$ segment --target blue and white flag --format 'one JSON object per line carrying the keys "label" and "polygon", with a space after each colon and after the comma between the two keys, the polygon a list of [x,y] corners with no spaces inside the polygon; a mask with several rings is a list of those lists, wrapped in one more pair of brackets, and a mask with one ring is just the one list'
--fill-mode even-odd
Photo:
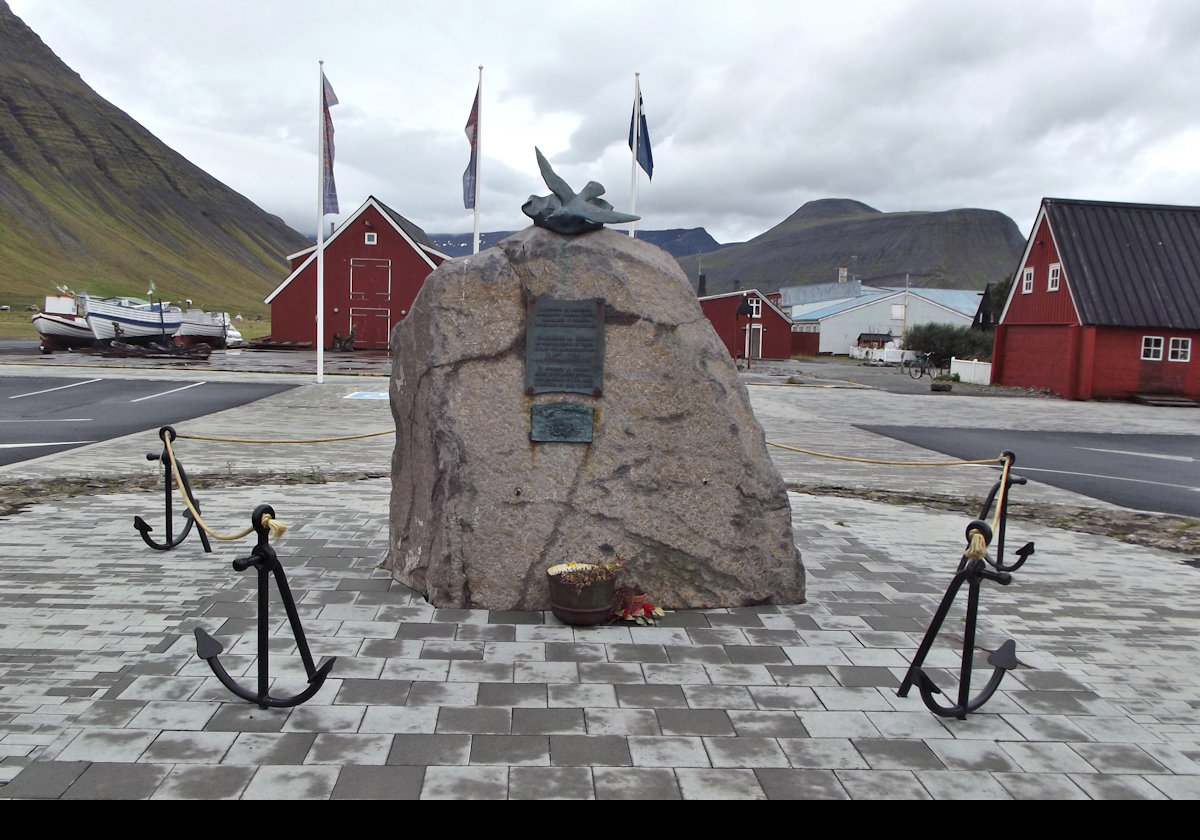
{"label": "blue and white flag", "polygon": [[640,91],[640,82],[636,86],[634,108],[629,133],[629,147],[635,154],[637,162],[650,179],[652,178],[653,168],[653,159],[646,118],[643,109],[642,97]]}

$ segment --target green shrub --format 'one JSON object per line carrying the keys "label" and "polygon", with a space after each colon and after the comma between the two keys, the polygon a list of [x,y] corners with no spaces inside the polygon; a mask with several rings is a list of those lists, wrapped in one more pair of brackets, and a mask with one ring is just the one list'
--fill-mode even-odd
{"label": "green shrub", "polygon": [[952,357],[963,359],[991,362],[994,335],[991,331],[979,330],[940,323],[933,323],[915,326],[908,329],[904,338],[905,349],[916,352],[932,352],[932,359],[935,364],[948,366]]}

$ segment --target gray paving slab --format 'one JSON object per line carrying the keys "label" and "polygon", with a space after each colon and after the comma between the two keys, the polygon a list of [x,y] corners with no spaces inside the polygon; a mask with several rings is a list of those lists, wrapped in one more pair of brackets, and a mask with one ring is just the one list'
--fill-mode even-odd
{"label": "gray paving slab", "polygon": [[[206,520],[225,533],[241,529],[256,504],[270,502],[290,528],[278,543],[315,656],[338,656],[330,681],[300,707],[260,709],[229,694],[195,655],[194,628],[202,627],[221,642],[231,674],[252,686],[257,672],[255,588],[229,566],[247,547],[222,540],[205,554],[194,536],[169,554],[150,551],[131,528],[134,515],[161,516],[161,491],[105,492],[42,501],[0,520],[0,799],[1196,799],[1200,794],[1200,609],[1195,606],[1196,558],[1012,519],[1010,540],[1035,540],[1038,551],[1009,587],[984,586],[977,643],[983,655],[1011,637],[1021,663],[983,708],[961,720],[933,715],[917,694],[895,694],[961,555],[963,530],[992,478],[980,470],[866,465],[772,449],[771,455],[792,487],[825,490],[790,494],[796,538],[810,575],[807,603],[671,614],[657,627],[569,628],[549,614],[435,609],[377,567],[386,553],[391,438],[386,435],[299,452],[295,446],[185,440],[188,475],[223,479],[200,494]],[[768,441],[890,460],[929,459],[928,452],[854,428],[853,417],[898,417],[917,425],[1195,433],[1194,413],[1146,406],[967,396],[944,398],[860,388],[783,388],[750,386],[751,400]],[[387,390],[383,378],[333,375],[258,402],[179,425],[187,435],[252,437],[278,435],[279,417],[303,413],[306,435],[362,433],[392,428],[387,400],[345,400],[353,392]],[[143,455],[157,448],[154,429],[69,453],[0,468],[0,481],[154,474]],[[273,690],[295,691],[306,682],[283,614],[271,626]],[[960,509],[887,504],[828,492],[831,487],[900,491],[917,486],[963,501]],[[962,638],[947,630],[926,660],[930,673],[953,695]],[[1105,505],[1032,482],[1018,491],[1025,499],[1103,509]],[[0,364],[0,375],[78,376],[78,367]],[[88,375],[171,377],[172,371],[91,366]],[[221,369],[212,377],[279,379],[273,371]],[[282,483],[285,473],[306,475],[310,483]]]}

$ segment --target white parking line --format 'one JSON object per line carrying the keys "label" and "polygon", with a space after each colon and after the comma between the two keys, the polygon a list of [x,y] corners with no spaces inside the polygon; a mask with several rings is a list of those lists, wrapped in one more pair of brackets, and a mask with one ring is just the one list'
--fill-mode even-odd
{"label": "white parking line", "polygon": [[1102,479],[1112,481],[1118,481],[1195,491],[1200,491],[1199,487],[1136,478],[1071,471],[1023,467],[1025,468],[1014,468],[1018,474],[1033,473],[1040,473]]}
{"label": "white parking line", "polygon": [[9,399],[14,399],[37,395],[93,383],[102,381],[100,378],[89,380],[37,391],[14,395],[10,396]]}
{"label": "white parking line", "polygon": [[175,393],[206,384],[206,382],[199,382],[189,385],[136,399],[130,401],[130,403],[135,403]]}
{"label": "white parking line", "polygon": [[1105,449],[1090,447],[1077,447],[1077,448],[1109,454],[1117,454],[1177,461],[1190,463],[1197,460],[1191,457],[1162,454],[1119,450]]}

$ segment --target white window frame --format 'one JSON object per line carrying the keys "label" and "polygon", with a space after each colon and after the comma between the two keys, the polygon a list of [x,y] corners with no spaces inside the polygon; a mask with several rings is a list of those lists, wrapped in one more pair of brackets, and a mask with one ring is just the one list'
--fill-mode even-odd
{"label": "white window frame", "polygon": [[1170,338],[1167,359],[1172,362],[1181,362],[1185,363],[1190,362],[1191,338]]}
{"label": "white window frame", "polygon": [[1151,336],[1147,335],[1142,338],[1141,360],[1150,361],[1161,361],[1163,358],[1163,351],[1164,341],[1162,336]]}
{"label": "white window frame", "polygon": [[1060,287],[1060,279],[1061,271],[1060,264],[1056,263],[1049,266],[1048,277],[1047,292],[1053,292],[1058,291]]}
{"label": "white window frame", "polygon": [[762,317],[762,299],[758,297],[747,298],[752,311],[750,317],[758,319]]}
{"label": "white window frame", "polygon": [[1022,286],[1022,294],[1030,294],[1033,292],[1034,284],[1034,268],[1026,268],[1023,273]]}
{"label": "white window frame", "polygon": [[378,241],[377,234],[376,232],[366,232],[364,238],[364,244],[368,246],[372,246],[377,245]]}

